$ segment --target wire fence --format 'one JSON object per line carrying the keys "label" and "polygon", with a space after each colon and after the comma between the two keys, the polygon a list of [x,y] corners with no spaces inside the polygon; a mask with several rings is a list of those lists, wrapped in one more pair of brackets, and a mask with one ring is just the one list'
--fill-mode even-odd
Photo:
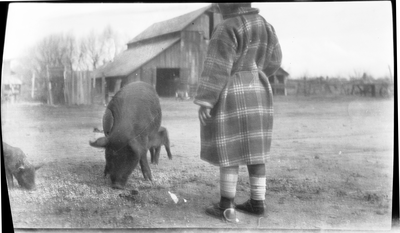
{"label": "wire fence", "polygon": [[340,79],[328,79],[320,78],[310,79],[304,78],[302,79],[296,79],[298,80],[291,79],[287,80],[285,86],[287,95],[301,95],[305,96],[314,95],[358,95],[362,96],[383,97],[387,97],[393,95],[394,91],[394,85],[391,81],[386,79],[376,80],[372,80],[354,79],[350,80]]}

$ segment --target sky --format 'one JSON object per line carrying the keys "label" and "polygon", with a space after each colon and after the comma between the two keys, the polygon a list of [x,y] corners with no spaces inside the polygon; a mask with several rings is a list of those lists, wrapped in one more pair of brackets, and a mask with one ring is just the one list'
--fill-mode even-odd
{"label": "sky", "polygon": [[[393,51],[393,37],[392,8],[390,1],[366,1],[364,2],[289,2],[277,3],[253,3],[252,6],[259,9],[262,16],[274,26],[280,42],[283,54],[282,67],[289,72],[292,78],[300,78],[306,76],[330,76],[348,78],[365,72],[376,78],[389,76],[389,69],[393,73],[394,58]],[[26,48],[33,45],[48,35],[56,33],[73,33],[78,37],[86,35],[92,30],[101,31],[108,25],[123,35],[127,42],[154,23],[175,17],[198,9],[210,3],[170,3],[166,4],[120,3],[116,4],[106,3],[95,4],[91,3],[25,3],[21,2],[9,4],[3,59],[14,59],[24,52]]]}

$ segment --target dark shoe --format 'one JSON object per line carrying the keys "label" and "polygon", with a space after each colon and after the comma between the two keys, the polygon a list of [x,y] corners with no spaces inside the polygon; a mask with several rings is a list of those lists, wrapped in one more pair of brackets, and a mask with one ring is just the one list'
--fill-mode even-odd
{"label": "dark shoe", "polygon": [[235,210],[233,206],[228,208],[222,208],[220,205],[220,203],[216,203],[206,209],[206,214],[213,217],[230,222],[232,222],[236,221],[236,217]]}
{"label": "dark shoe", "polygon": [[265,213],[265,208],[266,210],[265,204],[263,200],[255,200],[249,199],[249,200],[242,204],[236,205],[236,209],[239,211],[242,211],[246,213],[258,216],[263,216]]}
{"label": "dark shoe", "polygon": [[223,218],[223,212],[225,209],[220,207],[218,202],[217,204],[213,204],[212,206],[207,207],[205,211],[207,215],[221,219]]}

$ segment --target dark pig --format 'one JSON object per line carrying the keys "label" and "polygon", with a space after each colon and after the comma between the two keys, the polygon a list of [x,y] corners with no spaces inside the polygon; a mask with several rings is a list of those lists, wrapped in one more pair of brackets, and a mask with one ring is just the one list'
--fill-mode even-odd
{"label": "dark pig", "polygon": [[169,159],[172,159],[172,155],[170,151],[170,144],[169,139],[168,132],[166,128],[161,126],[157,134],[156,134],[152,137],[149,140],[149,149],[151,156],[151,163],[154,164],[158,164],[161,148],[164,145],[165,148]]}
{"label": "dark pig", "polygon": [[162,117],[160,104],[158,96],[154,88],[149,84],[142,82],[133,82],[125,86],[117,92],[107,106],[103,119],[103,129],[105,136],[100,138],[93,142],[89,142],[90,146],[105,148],[105,153],[106,165],[104,171],[105,175],[109,174],[113,188],[123,189],[130,175],[139,162],[144,178],[152,180],[151,171],[146,156],[148,148],[149,137],[153,137],[157,133],[160,126]]}
{"label": "dark pig", "polygon": [[35,188],[35,173],[42,165],[35,166],[28,162],[27,158],[23,151],[19,148],[11,146],[4,142],[3,143],[3,153],[7,184],[8,184],[9,188],[14,187],[13,177],[15,177],[19,185],[23,188],[31,190]]}

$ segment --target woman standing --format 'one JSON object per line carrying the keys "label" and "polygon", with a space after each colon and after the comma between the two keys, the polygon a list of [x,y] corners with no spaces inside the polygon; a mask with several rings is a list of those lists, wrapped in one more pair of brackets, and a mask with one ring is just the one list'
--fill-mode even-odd
{"label": "woman standing", "polygon": [[[205,213],[217,217],[222,217],[225,209],[234,208],[254,215],[263,215],[265,211],[266,175],[265,164],[268,159],[270,149],[273,119],[272,92],[267,76],[271,75],[280,67],[282,58],[280,46],[273,26],[266,22],[264,18],[258,14],[259,10],[251,7],[251,3],[219,3],[215,5],[223,16],[224,21],[216,27],[210,41],[207,54],[194,103],[200,106],[198,114],[201,124],[201,159],[220,167],[220,202],[207,208]],[[238,177],[239,165],[247,165],[250,181],[250,199],[246,202],[235,206],[234,202]]]}

